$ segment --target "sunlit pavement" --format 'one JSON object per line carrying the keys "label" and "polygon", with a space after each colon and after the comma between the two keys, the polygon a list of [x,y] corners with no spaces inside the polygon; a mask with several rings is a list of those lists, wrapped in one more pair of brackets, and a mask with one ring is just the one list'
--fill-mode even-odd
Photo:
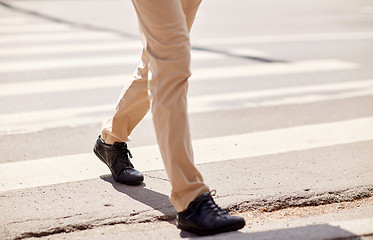
{"label": "sunlit pavement", "polygon": [[[192,73],[189,90],[189,112],[196,162],[208,185],[217,191],[216,201],[223,207],[246,218],[247,226],[239,232],[216,235],[204,239],[327,239],[353,238],[368,239],[373,233],[373,210],[371,198],[373,190],[373,6],[369,3],[350,0],[301,2],[297,1],[231,1],[214,0],[203,2],[192,31]],[[197,237],[175,228],[175,212],[168,199],[170,188],[156,143],[150,114],[146,117],[133,132],[129,146],[134,158],[134,165],[145,174],[145,185],[138,187],[124,186],[113,182],[108,170],[91,152],[102,122],[112,114],[118,96],[138,64],[141,49],[135,13],[130,1],[0,1],[0,119],[0,132],[2,139],[0,166],[0,239],[22,239],[36,237],[52,239],[176,239]],[[328,211],[318,208],[313,209],[313,214],[298,215],[291,211],[295,208],[310,213],[309,206],[328,206]],[[277,218],[266,218],[265,212],[280,214],[285,213]]]}

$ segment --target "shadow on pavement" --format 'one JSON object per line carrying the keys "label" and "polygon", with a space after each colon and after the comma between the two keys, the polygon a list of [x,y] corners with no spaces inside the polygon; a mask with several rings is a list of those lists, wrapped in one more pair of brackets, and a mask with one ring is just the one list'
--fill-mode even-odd
{"label": "shadow on pavement", "polygon": [[158,192],[145,188],[146,184],[144,183],[140,185],[136,186],[131,186],[122,184],[115,182],[111,175],[104,175],[100,177],[101,179],[112,184],[113,188],[119,192],[125,194],[133,199],[138,201],[160,212],[165,215],[165,218],[171,220],[175,218],[176,212],[173,207],[170,201],[168,196]]}
{"label": "shadow on pavement", "polygon": [[[354,240],[358,240],[362,238],[350,232],[338,227],[327,224],[320,224],[318,225],[314,225],[299,227],[265,231],[259,232],[244,233],[239,231],[201,237],[185,231],[180,231],[180,237],[185,239],[222,240],[230,239],[235,240],[235,239],[246,240],[261,240],[266,239],[287,240],[291,239],[302,240],[347,239]],[[121,184],[114,181],[111,175],[104,175],[99,178],[111,184],[115,190],[124,194],[160,212],[165,216],[163,220],[175,220],[176,213],[167,195],[145,188],[145,184],[137,186],[130,186]],[[245,226],[244,231],[249,227]]]}
{"label": "shadow on pavement", "polygon": [[244,240],[265,240],[263,239],[290,240],[292,239],[297,240],[322,240],[329,239],[327,240],[339,239],[360,240],[360,237],[350,232],[338,227],[327,224],[322,224],[318,225],[313,225],[301,227],[290,228],[249,233],[235,232],[220,234],[206,237],[192,236],[188,233],[182,231],[179,235],[183,238],[187,238],[209,240],[211,239],[218,240],[228,239],[233,240],[237,239]]}

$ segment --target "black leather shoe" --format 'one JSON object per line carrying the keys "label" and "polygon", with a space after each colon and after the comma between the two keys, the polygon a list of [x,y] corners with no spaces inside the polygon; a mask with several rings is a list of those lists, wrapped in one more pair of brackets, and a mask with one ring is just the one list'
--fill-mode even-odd
{"label": "black leather shoe", "polygon": [[178,228],[184,230],[194,233],[198,235],[210,235],[223,232],[234,231],[242,228],[245,226],[245,222],[243,218],[229,215],[226,211],[222,210],[214,201],[210,193],[206,192],[200,196],[190,203],[187,209],[182,212],[178,213]]}
{"label": "black leather shoe", "polygon": [[101,138],[101,136],[99,136],[94,146],[93,150],[97,157],[108,166],[110,170],[115,181],[121,183],[129,185],[137,185],[142,183],[144,179],[143,175],[138,171],[134,167],[130,161],[128,157],[133,158],[130,152],[127,148],[127,144],[124,142],[116,142],[113,144],[106,144]]}

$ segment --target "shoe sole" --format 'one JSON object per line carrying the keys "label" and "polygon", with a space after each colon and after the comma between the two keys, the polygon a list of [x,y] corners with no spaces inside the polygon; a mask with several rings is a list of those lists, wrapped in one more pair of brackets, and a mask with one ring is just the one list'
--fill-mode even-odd
{"label": "shoe sole", "polygon": [[137,181],[129,182],[131,181],[126,182],[122,182],[118,181],[117,180],[114,176],[113,172],[106,162],[105,162],[103,157],[100,155],[96,149],[96,145],[93,149],[93,151],[95,154],[101,161],[102,162],[108,167],[114,180],[119,183],[127,185],[138,185],[142,183],[144,181]]}
{"label": "shoe sole", "polygon": [[212,235],[227,232],[236,231],[243,228],[245,226],[245,222],[242,223],[228,226],[224,228],[214,229],[206,231],[201,230],[197,229],[189,228],[185,228],[181,226],[178,223],[177,228],[186,231],[202,236]]}

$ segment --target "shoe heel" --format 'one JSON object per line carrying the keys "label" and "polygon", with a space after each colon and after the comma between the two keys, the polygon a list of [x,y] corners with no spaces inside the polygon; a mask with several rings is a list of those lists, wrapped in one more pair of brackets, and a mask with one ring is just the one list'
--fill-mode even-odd
{"label": "shoe heel", "polygon": [[96,145],[93,149],[93,151],[98,158],[106,165],[107,165],[105,161],[104,161],[102,157],[98,152],[96,149]]}

